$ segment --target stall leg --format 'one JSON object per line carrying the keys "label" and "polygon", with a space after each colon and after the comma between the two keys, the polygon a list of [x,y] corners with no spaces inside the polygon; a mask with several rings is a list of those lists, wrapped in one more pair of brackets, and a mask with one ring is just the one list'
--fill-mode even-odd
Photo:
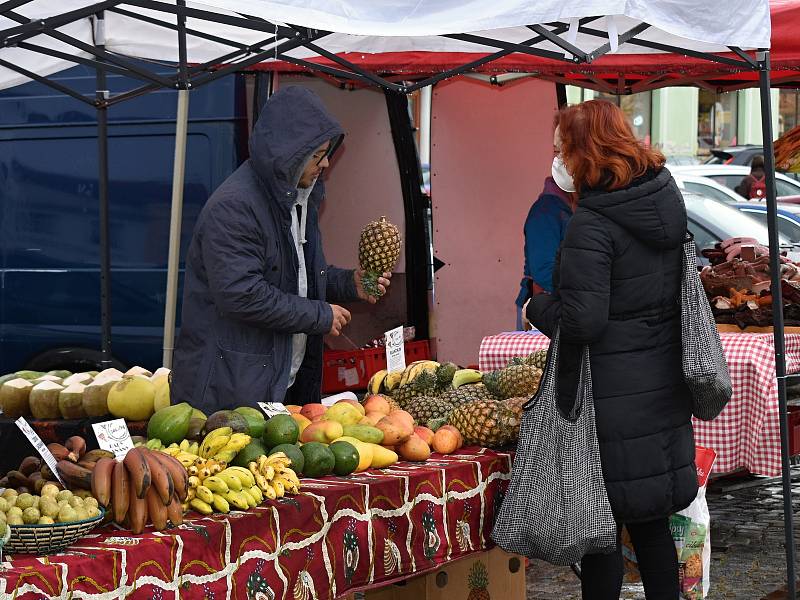
{"label": "stall leg", "polygon": [[783,307],[777,212],[773,136],[770,91],[770,51],[758,51],[757,56],[760,69],[759,74],[763,143],[766,178],[766,191],[769,235],[771,283],[776,374],[780,415],[780,427],[786,558],[787,568],[787,599],[796,600],[795,548],[793,529],[792,485],[791,480],[789,450],[788,411],[787,406],[785,348]]}
{"label": "stall leg", "polygon": [[[108,171],[108,116],[106,103],[108,96],[105,71],[100,67],[96,71],[96,97],[98,132],[98,170],[100,274],[101,348],[101,371],[112,366],[111,345],[111,278],[109,228]],[[99,49],[104,49],[104,12],[99,12],[96,19],[96,44]]]}

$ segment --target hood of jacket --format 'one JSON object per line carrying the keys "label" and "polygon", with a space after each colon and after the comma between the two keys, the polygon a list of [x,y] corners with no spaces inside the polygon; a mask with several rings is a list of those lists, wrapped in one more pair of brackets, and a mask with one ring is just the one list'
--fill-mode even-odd
{"label": "hood of jacket", "polygon": [[325,142],[332,141],[331,154],[337,149],[344,135],[341,125],[327,110],[318,96],[310,90],[297,86],[290,86],[280,90],[267,100],[250,137],[249,146],[251,164],[266,188],[288,209],[295,203],[297,179],[310,156]]}
{"label": "hood of jacket", "polygon": [[647,244],[660,249],[675,248],[683,243],[687,227],[687,219],[685,206],[680,190],[666,167],[655,173],[650,173],[635,180],[629,187],[611,192],[601,191],[587,191],[580,200],[579,206],[601,214],[613,221],[626,230],[633,236]]}

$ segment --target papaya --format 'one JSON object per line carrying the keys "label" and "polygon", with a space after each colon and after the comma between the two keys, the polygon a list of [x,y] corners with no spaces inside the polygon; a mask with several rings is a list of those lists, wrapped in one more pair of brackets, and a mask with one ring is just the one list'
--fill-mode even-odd
{"label": "papaya", "polygon": [[178,443],[185,439],[189,429],[189,425],[192,415],[192,408],[189,404],[184,402],[173,406],[168,406],[157,411],[151,416],[148,425],[147,433],[149,439],[159,439],[166,446],[174,443]]}
{"label": "papaya", "polygon": [[343,426],[343,432],[345,436],[350,436],[365,442],[377,444],[382,444],[384,437],[384,433],[376,427],[364,424],[352,424]]}

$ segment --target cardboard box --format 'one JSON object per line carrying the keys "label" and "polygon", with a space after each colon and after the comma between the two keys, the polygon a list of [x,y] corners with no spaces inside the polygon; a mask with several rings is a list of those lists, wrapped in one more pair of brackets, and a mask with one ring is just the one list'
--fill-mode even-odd
{"label": "cardboard box", "polygon": [[[525,600],[525,558],[507,553],[497,547],[487,552],[480,552],[442,566],[435,571],[384,587],[366,591],[364,600],[454,600],[458,599],[501,600]],[[486,587],[481,586],[485,581]]]}

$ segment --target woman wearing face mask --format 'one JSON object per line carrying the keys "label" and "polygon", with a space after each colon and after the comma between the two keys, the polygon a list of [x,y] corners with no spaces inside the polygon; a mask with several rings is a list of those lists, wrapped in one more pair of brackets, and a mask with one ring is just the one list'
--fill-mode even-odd
{"label": "woman wearing face mask", "polygon": [[[675,599],[680,594],[677,557],[668,524],[668,516],[690,505],[697,492],[690,394],[684,382],[681,367],[681,332],[679,294],[682,272],[682,249],[687,223],[684,201],[659,152],[644,147],[635,137],[621,110],[611,103],[595,100],[560,110],[557,117],[561,160],[553,175],[571,179],[579,195],[576,211],[568,226],[554,271],[554,294],[534,296],[526,310],[531,323],[550,336],[559,325],[562,344],[558,378],[560,403],[574,402],[581,346],[589,345],[598,439],[606,488],[615,518],[631,535],[648,600]],[[624,571],[619,545],[613,554],[585,556],[581,562],[583,600],[618,600]]]}
{"label": "woman wearing face mask", "polygon": [[[553,292],[552,281],[553,267],[558,249],[561,244],[567,226],[575,208],[575,196],[571,180],[556,154],[553,161],[552,176],[545,179],[543,190],[530,209],[524,225],[524,274],[516,302],[517,310],[517,330],[529,329],[529,322],[524,316],[524,306],[534,294]],[[554,148],[557,154],[560,145],[557,128],[554,137]]]}

